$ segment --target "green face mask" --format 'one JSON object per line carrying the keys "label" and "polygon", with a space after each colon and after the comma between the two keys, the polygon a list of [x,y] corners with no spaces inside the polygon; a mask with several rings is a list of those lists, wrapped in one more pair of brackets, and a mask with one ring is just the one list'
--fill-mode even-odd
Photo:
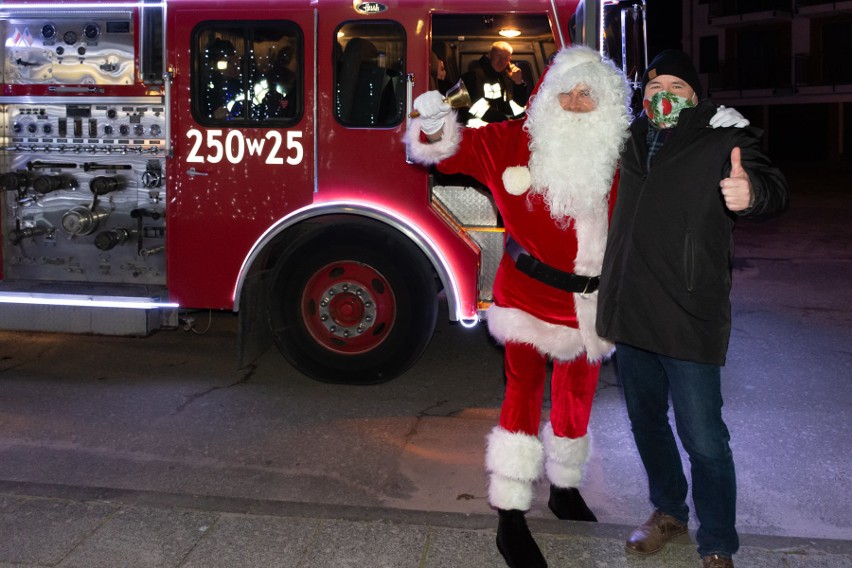
{"label": "green face mask", "polygon": [[695,103],[690,99],[676,95],[667,91],[659,91],[650,98],[643,101],[643,105],[646,115],[651,122],[659,128],[665,129],[675,127],[678,121],[680,112],[684,109],[694,107]]}

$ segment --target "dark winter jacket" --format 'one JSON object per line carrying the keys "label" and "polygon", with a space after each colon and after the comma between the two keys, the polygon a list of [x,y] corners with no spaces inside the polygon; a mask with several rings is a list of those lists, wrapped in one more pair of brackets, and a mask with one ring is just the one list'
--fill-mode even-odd
{"label": "dark winter jacket", "polygon": [[703,101],[693,109],[683,110],[676,128],[659,152],[652,158],[650,171],[646,170],[648,121],[643,114],[631,124],[631,136],[622,152],[617,200],[612,218],[602,270],[597,317],[597,333],[602,337],[682,360],[724,365],[731,327],[730,291],[733,248],[732,230],[737,216],[726,208],[718,183],[729,175],[731,149],[740,146],[743,166],[750,178],[754,193],[753,207],[741,213],[747,217],[767,217],[786,208],[787,189],[784,177],[760,151],[757,133],[749,128],[710,128],[708,124],[716,109],[710,101]]}
{"label": "dark winter jacket", "polygon": [[[509,76],[507,71],[498,72],[492,67],[489,57],[485,55],[467,72],[463,74],[461,78],[465,85],[473,103],[486,96],[485,85],[499,84],[501,92],[499,97],[493,98],[494,93],[488,94],[489,108],[482,118],[483,121],[489,123],[505,121],[516,115],[508,101],[513,101],[522,108],[527,104],[529,97],[526,84],[515,84]],[[467,108],[460,109],[459,116],[462,123],[466,123],[471,116]]]}

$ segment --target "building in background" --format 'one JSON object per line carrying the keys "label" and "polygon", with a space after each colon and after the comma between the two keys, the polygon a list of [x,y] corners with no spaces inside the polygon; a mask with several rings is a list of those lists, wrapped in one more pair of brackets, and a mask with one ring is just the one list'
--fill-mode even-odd
{"label": "building in background", "polygon": [[683,49],[691,54],[711,98],[718,104],[736,107],[756,125],[764,129],[767,149],[775,159],[789,158],[847,160],[852,158],[852,0],[687,0],[683,5]]}

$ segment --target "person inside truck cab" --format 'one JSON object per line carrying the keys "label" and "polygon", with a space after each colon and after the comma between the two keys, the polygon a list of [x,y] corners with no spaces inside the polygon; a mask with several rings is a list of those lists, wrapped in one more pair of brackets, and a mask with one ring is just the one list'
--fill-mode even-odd
{"label": "person inside truck cab", "polygon": [[296,112],[297,74],[290,67],[293,60],[294,50],[291,45],[283,45],[278,51],[273,64],[268,70],[257,78],[252,86],[252,115],[253,119],[282,118],[293,118]]}
{"label": "person inside truck cab", "polygon": [[242,102],[245,97],[242,87],[242,80],[240,68],[240,61],[233,43],[223,39],[214,39],[205,49],[204,58],[205,66],[203,70],[205,90],[207,116],[217,120],[224,120],[241,115]]}
{"label": "person inside truck cab", "polygon": [[364,126],[396,123],[401,117],[402,111],[396,89],[400,87],[403,75],[397,68],[389,68],[386,53],[380,51],[372,41],[357,36],[348,40],[342,50],[337,69],[336,106],[337,114],[345,124],[355,126]]}
{"label": "person inside truck cab", "polygon": [[447,71],[445,61],[433,51],[431,52],[430,71],[430,90],[436,90],[445,95],[452,85],[447,78]]}
{"label": "person inside truck cab", "polygon": [[471,98],[473,106],[460,112],[459,120],[465,125],[475,127],[488,123],[499,122],[520,117],[524,112],[529,96],[529,89],[524,80],[522,70],[511,62],[513,48],[504,40],[493,43],[489,52],[472,65],[471,69],[461,76]]}

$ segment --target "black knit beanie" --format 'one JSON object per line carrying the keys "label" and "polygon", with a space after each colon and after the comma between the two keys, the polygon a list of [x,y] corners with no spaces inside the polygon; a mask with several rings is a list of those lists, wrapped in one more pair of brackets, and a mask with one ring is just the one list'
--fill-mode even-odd
{"label": "black knit beanie", "polygon": [[681,51],[675,50],[665,50],[652,59],[642,78],[642,87],[643,93],[648,82],[660,75],[670,75],[675,76],[685,81],[695,92],[697,97],[701,99],[702,93],[702,86],[695,68],[689,56]]}

